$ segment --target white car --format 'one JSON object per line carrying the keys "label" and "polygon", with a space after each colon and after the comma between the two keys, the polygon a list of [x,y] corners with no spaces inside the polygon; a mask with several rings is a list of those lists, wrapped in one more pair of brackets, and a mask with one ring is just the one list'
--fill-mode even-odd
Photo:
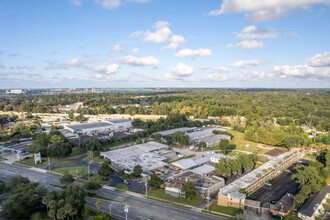
{"label": "white car", "polygon": [[185,156],[184,154],[178,154],[178,157],[181,158]]}

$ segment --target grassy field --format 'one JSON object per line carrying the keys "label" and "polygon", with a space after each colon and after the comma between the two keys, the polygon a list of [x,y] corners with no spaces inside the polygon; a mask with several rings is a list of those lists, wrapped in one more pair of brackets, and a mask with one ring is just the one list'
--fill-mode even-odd
{"label": "grassy field", "polygon": [[53,170],[51,171],[63,174],[66,172],[67,172],[74,176],[79,175],[77,176],[83,177],[88,175],[87,171],[85,170],[88,168],[84,167],[68,167],[66,168],[62,168]]}
{"label": "grassy field", "polygon": [[243,211],[241,210],[236,208],[220,206],[215,204],[211,204],[213,205],[210,205],[209,210],[217,212],[222,213],[229,215],[235,216]]}
{"label": "grassy field", "polygon": [[126,184],[120,183],[121,184],[117,184],[115,187],[118,189],[124,190],[128,191],[128,186]]}
{"label": "grassy field", "polygon": [[78,147],[74,147],[73,149],[72,147],[72,152],[70,154],[65,157],[65,158],[77,156],[82,154],[86,153],[86,151],[82,149],[81,149]]}
{"label": "grassy field", "polygon": [[[104,160],[99,157],[96,156],[93,158],[94,162],[99,163],[103,162]],[[89,155],[85,157],[81,160],[87,161],[85,160],[88,160],[92,161],[92,156]]]}
{"label": "grassy field", "polygon": [[64,160],[66,161],[62,161],[57,163],[51,166],[54,167],[67,166],[71,166],[76,165],[76,162],[71,160]]}
{"label": "grassy field", "polygon": [[[30,166],[40,166],[41,165],[48,162],[48,159],[46,158],[42,158],[41,163],[37,163],[39,164],[37,165],[35,163],[33,155],[32,157],[29,157],[22,160],[20,161],[15,162],[17,163]],[[50,161],[52,162],[51,159]]]}
{"label": "grassy field", "polygon": [[[254,149],[257,147],[258,143],[252,142],[244,139],[244,133],[239,132],[230,130],[232,131],[229,132],[231,133],[235,136],[234,137],[231,142],[232,144],[236,145],[235,148],[235,149],[240,150],[252,152],[256,152],[255,151]],[[261,151],[259,151],[257,152],[263,154],[270,150],[271,149],[264,149],[260,148]],[[247,144],[250,144],[250,147],[246,147]]]}
{"label": "grassy field", "polygon": [[193,198],[192,198],[190,202],[185,198],[176,198],[169,195],[165,194],[164,189],[159,189],[161,190],[149,190],[148,192],[148,196],[156,197],[159,198],[173,202],[189,205],[194,206],[198,204],[204,200],[202,197],[196,196]]}
{"label": "grassy field", "polygon": [[[26,158],[20,161],[17,161],[17,163],[30,166],[35,166],[39,166],[45,163],[48,163],[48,158],[46,157],[42,158],[42,162],[37,165],[35,165],[34,158],[34,156],[28,158]],[[86,152],[78,147],[74,147],[73,149],[72,147],[72,153],[64,157],[65,158],[77,156],[82,154],[86,153]],[[60,158],[52,158],[50,157],[49,159],[51,163],[56,161]]]}

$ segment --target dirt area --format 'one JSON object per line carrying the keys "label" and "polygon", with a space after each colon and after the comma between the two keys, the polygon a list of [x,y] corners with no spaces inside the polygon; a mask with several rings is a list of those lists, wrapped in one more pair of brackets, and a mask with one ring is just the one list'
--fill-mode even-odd
{"label": "dirt area", "polygon": [[265,153],[265,155],[267,155],[276,157],[286,152],[287,152],[287,151],[277,148],[273,148],[273,149]]}

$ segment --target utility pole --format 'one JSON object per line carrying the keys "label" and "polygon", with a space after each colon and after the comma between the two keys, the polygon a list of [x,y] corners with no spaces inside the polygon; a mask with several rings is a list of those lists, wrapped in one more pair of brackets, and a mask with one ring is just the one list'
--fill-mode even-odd
{"label": "utility pole", "polygon": [[48,160],[49,170],[50,172],[50,161],[48,156]]}
{"label": "utility pole", "polygon": [[124,206],[124,211],[126,214],[126,220],[127,220],[127,216],[129,205],[128,207],[127,202],[125,208]]}
{"label": "utility pole", "polygon": [[90,176],[89,163],[88,164],[88,181],[90,177]]}
{"label": "utility pole", "polygon": [[207,198],[208,202],[207,207],[207,211],[209,211],[209,203],[210,199],[209,190],[207,191],[208,193]]}
{"label": "utility pole", "polygon": [[281,205],[281,211],[280,216],[281,214],[281,220],[282,220],[283,216],[282,217],[283,211],[283,204],[282,203],[278,203]]}
{"label": "utility pole", "polygon": [[146,196],[148,199],[148,192],[147,194],[148,190],[148,186],[147,179],[145,179],[145,183],[146,191]]}
{"label": "utility pole", "polygon": [[111,217],[111,206],[112,206],[114,201],[113,200],[109,206],[110,214],[110,219]]}

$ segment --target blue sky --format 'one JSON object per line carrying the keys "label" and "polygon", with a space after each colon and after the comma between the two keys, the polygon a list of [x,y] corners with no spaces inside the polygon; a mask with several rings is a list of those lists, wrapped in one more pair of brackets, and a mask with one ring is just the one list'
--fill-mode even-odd
{"label": "blue sky", "polygon": [[0,88],[37,88],[124,87],[251,87],[284,88],[330,88],[330,0],[206,0],[189,0],[58,0],[0,0]]}

